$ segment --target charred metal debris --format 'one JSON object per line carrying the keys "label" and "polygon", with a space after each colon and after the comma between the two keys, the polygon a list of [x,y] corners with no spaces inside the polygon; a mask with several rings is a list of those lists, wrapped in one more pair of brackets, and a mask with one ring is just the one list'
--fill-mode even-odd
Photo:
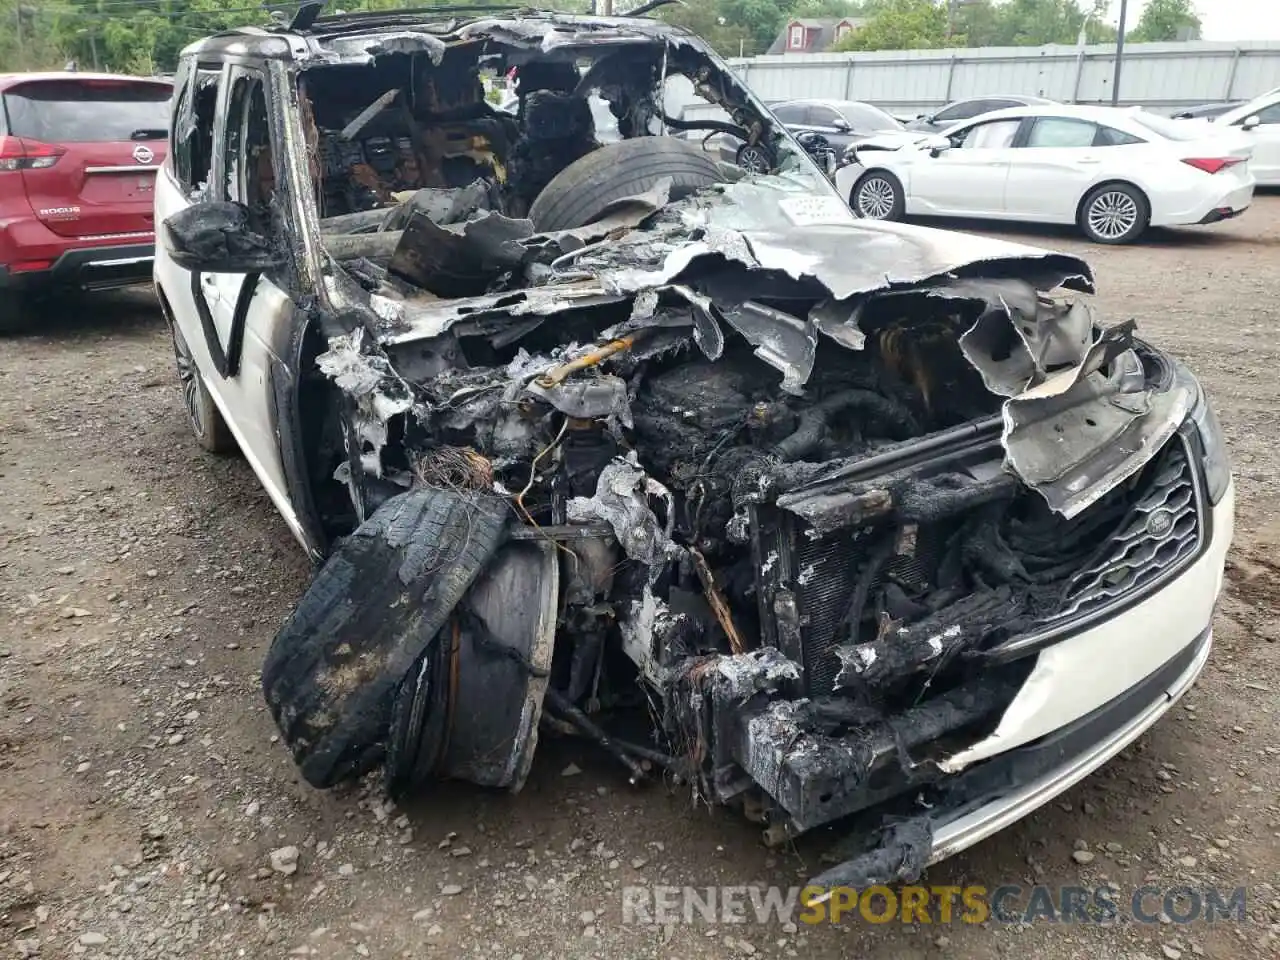
{"label": "charred metal debris", "polygon": [[[477,613],[454,616],[412,673],[418,691],[457,668],[456,650],[505,658],[531,712],[509,729],[523,759],[541,724],[599,742],[633,781],[661,769],[687,780],[701,799],[738,806],[781,839],[884,804],[904,804],[944,776],[939,761],[990,733],[1030,666],[996,656],[1004,643],[1095,608],[1195,552],[1199,524],[1189,463],[1173,430],[1189,404],[1127,325],[1104,328],[1078,293],[1092,291],[1089,268],[1065,255],[986,256],[977,237],[957,257],[955,236],[857,222],[739,83],[694,41],[656,22],[539,17],[465,20],[319,33],[298,87],[328,266],[316,308],[343,319],[315,361],[342,408],[343,432],[325,463],[352,501],[325,516],[334,538],[411,488],[469,491],[505,503],[509,540],[555,570],[553,650],[500,642]],[[676,76],[727,117],[709,125],[770,148],[775,170],[754,175],[711,161],[662,100]],[[848,876],[907,875],[928,860],[928,829],[907,823]],[[444,721],[403,689],[389,738],[399,744]],[[516,68],[518,105],[506,114],[484,102],[480,73]],[[439,765],[393,761],[392,784],[404,791],[443,771]],[[599,144],[586,96],[607,101],[621,139]],[[518,789],[527,759],[478,781]],[[1158,536],[1139,523],[1158,504],[1176,517]],[[624,717],[650,718],[637,733]]]}

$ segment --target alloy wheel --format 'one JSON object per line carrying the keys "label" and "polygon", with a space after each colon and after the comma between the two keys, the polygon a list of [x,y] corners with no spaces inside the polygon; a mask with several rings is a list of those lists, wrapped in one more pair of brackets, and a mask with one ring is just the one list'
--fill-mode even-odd
{"label": "alloy wheel", "polygon": [[1096,197],[1089,208],[1087,216],[1089,227],[1098,236],[1108,240],[1117,240],[1127,235],[1137,224],[1140,216],[1138,206],[1134,199],[1126,192],[1116,190],[1105,192]]}
{"label": "alloy wheel", "polygon": [[200,393],[202,389],[194,362],[189,349],[180,334],[175,329],[174,342],[177,371],[181,383],[184,403],[193,427],[198,436],[204,436],[206,426]]}
{"label": "alloy wheel", "polygon": [[740,167],[749,173],[765,175],[770,172],[770,164],[765,152],[754,146],[746,146],[738,153],[737,162]]}
{"label": "alloy wheel", "polygon": [[893,184],[883,177],[871,177],[864,181],[858,189],[856,200],[858,211],[864,218],[882,220],[890,217],[894,209],[897,198]]}

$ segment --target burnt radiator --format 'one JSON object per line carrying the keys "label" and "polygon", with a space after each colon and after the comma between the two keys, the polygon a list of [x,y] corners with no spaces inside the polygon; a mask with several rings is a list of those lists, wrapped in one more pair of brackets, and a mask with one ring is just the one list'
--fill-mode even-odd
{"label": "burnt radiator", "polygon": [[[761,510],[757,527],[760,531],[758,570],[761,600],[772,598],[774,617],[768,618],[762,609],[764,635],[803,669],[799,693],[809,697],[830,694],[841,666],[833,647],[849,640],[849,625],[844,622],[860,575],[893,530],[885,525],[854,528],[818,536],[807,524],[784,511]],[[933,582],[953,524],[935,524],[903,528],[892,545],[895,551],[873,583],[873,590],[889,577],[903,584],[924,584]]]}

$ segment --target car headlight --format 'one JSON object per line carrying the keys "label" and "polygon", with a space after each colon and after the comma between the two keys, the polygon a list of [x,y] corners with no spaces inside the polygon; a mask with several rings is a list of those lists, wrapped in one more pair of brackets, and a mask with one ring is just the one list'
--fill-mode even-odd
{"label": "car headlight", "polygon": [[1231,481],[1231,467],[1225,439],[1220,423],[1203,389],[1197,380],[1191,378],[1195,385],[1197,398],[1189,417],[1197,432],[1203,449],[1203,462],[1208,498],[1215,506],[1224,498]]}

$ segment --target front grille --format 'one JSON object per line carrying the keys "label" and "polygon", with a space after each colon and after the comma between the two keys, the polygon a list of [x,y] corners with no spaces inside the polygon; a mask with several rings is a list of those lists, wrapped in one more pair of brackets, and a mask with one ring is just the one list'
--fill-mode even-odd
{"label": "front grille", "polygon": [[1112,537],[1105,552],[1072,577],[1064,593],[1063,603],[1053,619],[1057,620],[1093,610],[1154,581],[1195,556],[1200,541],[1201,525],[1193,468],[1184,442],[1177,438],[1168,444],[1148,486],[1131,509],[1120,531]]}

